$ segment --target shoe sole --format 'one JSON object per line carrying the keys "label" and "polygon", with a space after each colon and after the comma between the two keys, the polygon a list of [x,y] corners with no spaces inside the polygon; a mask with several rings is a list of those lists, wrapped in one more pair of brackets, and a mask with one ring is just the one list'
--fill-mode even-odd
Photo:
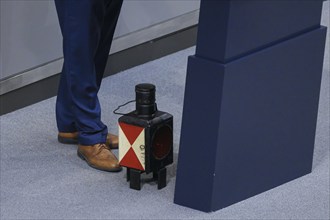
{"label": "shoe sole", "polygon": [[96,167],[89,163],[87,159],[85,158],[83,154],[78,151],[77,152],[78,157],[85,161],[86,161],[87,164],[91,167],[98,170],[109,172],[118,172],[122,170],[122,167],[109,169],[104,169]]}

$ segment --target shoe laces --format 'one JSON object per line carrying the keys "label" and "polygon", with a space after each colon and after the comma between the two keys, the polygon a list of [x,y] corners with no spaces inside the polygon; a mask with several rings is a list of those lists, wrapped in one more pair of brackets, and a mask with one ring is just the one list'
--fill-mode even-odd
{"label": "shoe laces", "polygon": [[99,144],[95,146],[98,147],[98,151],[95,155],[95,156],[99,154],[103,151],[103,149],[110,151],[109,147],[105,144],[103,143]]}
{"label": "shoe laces", "polygon": [[99,145],[100,150],[103,149],[110,150],[108,146],[105,144],[103,143]]}

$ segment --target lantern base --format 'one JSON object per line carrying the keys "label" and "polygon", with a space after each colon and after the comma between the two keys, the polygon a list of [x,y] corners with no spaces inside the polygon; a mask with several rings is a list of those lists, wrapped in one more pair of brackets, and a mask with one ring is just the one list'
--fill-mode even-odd
{"label": "lantern base", "polygon": [[[130,188],[133,189],[137,190],[141,190],[141,174],[144,172],[139,170],[131,168],[127,168],[126,175],[127,181],[130,182]],[[153,178],[158,184],[158,190],[162,189],[162,188],[166,187],[167,183],[166,178],[167,172],[166,167],[165,167],[153,172]]]}

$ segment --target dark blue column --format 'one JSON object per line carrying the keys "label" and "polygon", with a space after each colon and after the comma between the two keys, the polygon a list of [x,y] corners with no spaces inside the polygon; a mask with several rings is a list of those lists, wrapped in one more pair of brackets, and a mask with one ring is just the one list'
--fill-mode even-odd
{"label": "dark blue column", "polygon": [[321,77],[325,43],[326,28],[319,26],[322,9],[322,1],[302,1],[286,0],[260,1],[256,0],[246,1],[217,1],[201,0],[201,6],[196,55],[189,57],[185,93],[185,97],[174,203],[207,212],[217,210],[255,195],[311,172]]}

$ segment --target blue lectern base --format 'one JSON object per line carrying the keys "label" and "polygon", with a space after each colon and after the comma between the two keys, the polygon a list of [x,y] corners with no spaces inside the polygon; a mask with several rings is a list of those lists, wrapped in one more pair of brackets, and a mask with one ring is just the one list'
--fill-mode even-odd
{"label": "blue lectern base", "polygon": [[208,212],[220,209],[277,186],[311,172],[318,104],[326,33],[326,28],[321,27],[244,57],[225,64],[196,56],[189,57],[186,85],[184,109],[175,196],[175,203]]}

